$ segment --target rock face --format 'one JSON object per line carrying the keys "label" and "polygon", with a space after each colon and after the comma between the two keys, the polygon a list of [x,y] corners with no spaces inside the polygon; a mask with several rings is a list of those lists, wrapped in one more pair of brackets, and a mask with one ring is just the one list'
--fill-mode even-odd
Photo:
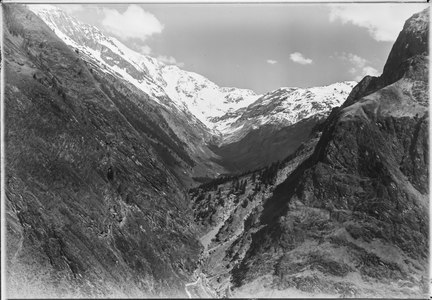
{"label": "rock face", "polygon": [[[253,175],[237,178],[241,182],[246,179],[246,189],[241,189],[252,202],[262,201],[241,214],[248,216],[244,222],[236,219],[236,210],[246,210],[250,203],[238,204],[223,196],[212,202],[214,192],[205,187],[191,191],[197,206],[195,221],[203,226],[204,234],[217,223],[221,222],[217,240],[225,242],[213,248],[202,268],[210,271],[218,264],[226,265],[225,271],[219,270],[219,279],[211,283],[220,294],[241,297],[332,296],[379,297],[426,297],[428,292],[428,226],[429,222],[428,123],[429,88],[428,83],[429,55],[428,51],[429,11],[425,10],[407,21],[390,54],[383,73],[379,78],[367,77],[356,86],[341,108],[334,109],[321,128],[322,133],[313,149],[299,162],[290,167],[293,158],[273,169],[270,184],[264,172],[254,177],[264,194],[256,198],[255,190],[248,189]],[[207,186],[223,195],[224,187],[216,182]],[[226,211],[228,206],[231,216],[217,218]],[[207,210],[206,200],[210,205]],[[229,186],[231,181],[223,184]]]}
{"label": "rock face", "polygon": [[86,61],[61,41],[38,17],[20,5],[3,5],[4,18],[5,118],[5,152],[7,156],[5,186],[7,214],[7,296],[12,297],[125,297],[186,296],[183,283],[190,281],[200,249],[184,189],[183,180],[176,170],[189,170],[195,165],[185,145],[171,129],[159,105],[133,86],[111,77]]}

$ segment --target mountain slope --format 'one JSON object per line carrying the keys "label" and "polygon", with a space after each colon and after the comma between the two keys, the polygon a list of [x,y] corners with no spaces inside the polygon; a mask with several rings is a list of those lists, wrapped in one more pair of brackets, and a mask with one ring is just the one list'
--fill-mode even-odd
{"label": "mountain slope", "polygon": [[353,86],[354,82],[337,83],[326,87],[319,87],[307,89],[291,88],[282,88],[268,93],[262,97],[247,89],[220,87],[201,75],[179,69],[177,66],[167,65],[150,56],[142,55],[128,48],[115,38],[106,35],[94,26],[83,24],[53,5],[29,5],[64,42],[84,54],[102,67],[104,71],[124,79],[128,81],[151,96],[153,100],[163,105],[172,105],[182,111],[190,113],[193,117],[189,120],[195,124],[199,121],[205,124],[209,131],[225,144],[238,141],[255,128],[265,125],[287,126],[317,113],[328,112],[332,107],[340,105]]}
{"label": "mountain slope", "polygon": [[222,121],[224,137],[222,144],[234,143],[238,141],[251,131],[265,125],[270,125],[277,126],[278,128],[290,126],[302,120],[318,114],[327,114],[333,108],[341,105],[349,94],[357,82],[352,81],[333,83],[327,86],[307,88],[281,88],[267,93],[245,108],[234,111],[227,114],[220,118],[215,118],[211,121]]}
{"label": "mountain slope", "polygon": [[333,108],[341,105],[349,94],[356,82],[344,82],[322,87],[316,87],[304,89],[298,88],[283,88],[267,93],[246,108],[237,110],[218,119],[222,133],[225,133],[219,142],[211,147],[212,151],[220,157],[216,162],[232,172],[238,173],[263,167],[291,155],[300,145],[308,139],[314,128],[323,122]]}
{"label": "mountain slope", "polygon": [[184,183],[177,170],[190,172],[195,163],[187,147],[171,129],[167,121],[180,122],[165,117],[160,105],[134,86],[108,74],[87,61],[60,40],[37,16],[20,5],[3,5],[4,19],[5,125],[5,152],[7,159],[5,169],[5,181],[7,236],[7,296],[12,297],[123,297],[187,296],[183,284],[189,282],[196,265],[200,247],[191,218],[192,213],[184,193]]}
{"label": "mountain slope", "polygon": [[291,125],[284,126],[280,126],[272,124],[266,124],[248,132],[243,138],[238,141],[218,146],[214,145],[209,148],[219,156],[213,160],[223,166],[227,170],[235,174],[240,174],[244,172],[262,168],[276,162],[284,159],[295,152],[301,144],[309,139],[315,128],[319,127],[324,121],[326,114],[318,114],[311,117],[303,119]]}
{"label": "mountain slope", "polygon": [[[259,223],[268,225],[256,234],[250,248],[243,261],[233,273],[236,283],[242,285],[264,271],[261,266],[263,259],[276,262],[274,286],[281,290],[294,287],[307,292],[343,293],[347,292],[352,295],[369,297],[376,296],[423,296],[427,291],[427,269],[428,229],[428,126],[428,29],[410,31],[413,20],[428,25],[428,10],[408,20],[396,43],[397,46],[406,34],[416,35],[422,42],[421,47],[412,49],[409,43],[393,48],[383,74],[378,80],[385,86],[375,91],[365,90],[363,94],[358,94],[328,119],[322,136],[312,156],[301,165],[276,189],[273,197],[265,204]],[[333,282],[339,282],[343,277],[345,284],[340,291],[330,288]],[[410,55],[395,55],[404,60],[394,65],[395,51],[402,51]],[[276,246],[276,254],[268,257],[268,250]],[[359,275],[349,277],[352,272]]]}
{"label": "mountain slope", "polygon": [[[246,189],[242,178],[237,186],[234,181],[209,183],[210,190],[202,187],[199,193],[192,192],[199,214],[195,216],[198,224],[203,223],[205,233],[214,228],[217,220],[221,220],[212,249],[201,267],[213,276],[209,283],[223,295],[238,297],[332,296],[339,297],[426,297],[428,292],[428,226],[429,222],[428,123],[428,85],[429,55],[428,51],[429,11],[425,10],[408,20],[393,47],[380,78],[366,77],[356,86],[341,108],[333,110],[322,127],[322,133],[313,149],[305,154],[297,165],[289,167],[291,160],[255,177],[256,184],[252,184],[254,176],[246,177]],[[225,215],[222,219],[206,219],[210,216]],[[224,270],[210,271],[218,265],[225,266]],[[249,215],[244,222],[238,216]],[[264,195],[255,194],[264,189]],[[236,186],[243,187],[236,193]],[[227,216],[222,213],[230,208]],[[232,186],[231,194],[226,186]]]}
{"label": "mountain slope", "polygon": [[[298,88],[283,88],[267,93],[261,97],[252,91],[243,89],[219,87],[204,77],[195,73],[182,70],[175,66],[168,66],[149,56],[142,55],[128,48],[115,38],[106,35],[93,26],[84,24],[54,6],[37,4],[30,6],[63,41],[74,49],[84,59],[95,68],[115,77],[129,83],[146,94],[147,99],[159,104],[168,125],[187,146],[189,155],[196,163],[192,171],[195,180],[217,177],[220,173],[241,172],[261,167],[282,159],[293,152],[299,145],[307,139],[312,129],[329,113],[332,108],[341,104],[355,83],[351,82],[336,83],[328,86],[304,89]],[[194,181],[189,179],[178,171],[188,185],[195,185]]]}
{"label": "mountain slope", "polygon": [[[208,119],[220,116],[232,110],[247,106],[259,97],[251,90],[232,88],[221,88],[206,78],[196,73],[184,71],[175,66],[166,65],[154,58],[140,54],[128,48],[115,38],[107,36],[95,27],[80,22],[54,6],[36,4],[38,5],[30,5],[30,9],[40,16],[51,29],[67,44],[81,51],[105,67],[107,72],[125,79],[150,95],[156,100],[162,96],[181,110],[186,110],[190,112],[210,129],[217,127]],[[167,104],[166,100],[161,103]]]}
{"label": "mountain slope", "polygon": [[[257,170],[238,176],[223,177],[190,190],[190,196],[193,203],[194,218],[201,231],[200,241],[205,246],[202,252],[199,266],[195,274],[201,274],[201,278],[206,278],[202,285],[204,289],[215,291],[218,297],[232,297],[232,271],[242,260],[252,241],[253,234],[259,230],[259,225],[254,226],[262,210],[263,205],[272,197],[275,186],[279,185],[300,164],[311,155],[319,139],[321,133],[317,131],[294,153],[281,161]],[[267,298],[270,295],[262,295]],[[294,296],[290,294],[284,296]],[[268,265],[264,262],[263,266]]]}

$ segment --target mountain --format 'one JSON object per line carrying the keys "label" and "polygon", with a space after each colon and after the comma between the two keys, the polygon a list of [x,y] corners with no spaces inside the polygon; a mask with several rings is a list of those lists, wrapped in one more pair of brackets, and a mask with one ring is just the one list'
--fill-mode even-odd
{"label": "mountain", "polygon": [[[176,134],[189,148],[188,153],[196,162],[192,177],[196,180],[206,180],[216,177],[220,174],[233,172],[239,173],[261,167],[282,159],[297,149],[299,145],[307,139],[313,127],[323,121],[333,107],[341,105],[356,82],[342,82],[322,87],[304,88],[281,88],[261,96],[248,89],[220,87],[206,78],[198,74],[182,70],[176,66],[167,65],[150,56],[142,55],[128,48],[115,38],[106,35],[95,27],[80,22],[55,6],[38,4],[29,6],[63,41],[78,53],[83,60],[106,73],[133,85],[167,112],[164,116],[168,124]],[[193,185],[194,181],[181,174],[188,185]],[[174,118],[178,121],[168,120]]]}
{"label": "mountain", "polygon": [[293,88],[282,88],[260,96],[250,90],[231,87],[220,87],[201,75],[183,70],[174,65],[167,65],[150,56],[140,54],[130,49],[115,38],[106,35],[95,27],[82,23],[55,6],[38,4],[29,6],[63,41],[102,67],[104,71],[128,81],[151,96],[153,100],[163,105],[173,106],[194,116],[191,121],[195,123],[201,121],[208,129],[211,134],[217,137],[218,143],[226,144],[238,141],[250,131],[264,125],[271,124],[279,127],[290,125],[302,119],[318,113],[328,113],[332,107],[340,105],[344,100],[353,86],[355,82],[342,82],[327,86],[307,89]]}
{"label": "mountain", "polygon": [[86,60],[67,45],[37,16],[22,5],[3,5],[4,36],[3,45],[5,128],[5,198],[7,233],[7,296],[14,297],[188,297],[183,285],[190,281],[196,265],[201,246],[196,238],[197,234],[185,188],[185,179],[194,175],[194,168],[206,168],[198,164],[191,149],[201,149],[198,142],[191,146],[186,144],[172,128],[178,127],[177,132],[184,131],[188,139],[203,138],[199,130],[191,131],[179,113],[171,114],[170,106],[162,110],[160,104],[135,86],[114,76]]}
{"label": "mountain", "polygon": [[329,86],[306,88],[296,88],[292,87],[281,88],[267,93],[245,108],[230,112],[221,117],[211,119],[215,122],[223,122],[224,132],[228,133],[224,136],[223,144],[231,143],[239,140],[245,136],[250,131],[265,125],[275,125],[280,128],[292,125],[302,120],[318,114],[325,114],[330,112],[333,107],[340,106],[349,94],[357,82],[352,81],[333,83]]}
{"label": "mountain", "polygon": [[222,128],[214,119],[253,103],[259,96],[252,91],[247,89],[243,89],[219,87],[215,84],[201,75],[191,72],[184,71],[175,66],[168,66],[162,70],[166,86],[164,87],[171,99],[178,99],[199,119],[211,129],[215,129],[220,132]]}
{"label": "mountain", "polygon": [[[181,110],[187,110],[210,129],[217,129],[217,125],[209,119],[221,116],[231,111],[249,105],[259,97],[253,91],[244,89],[220,87],[206,78],[198,74],[182,70],[176,66],[165,64],[149,56],[140,54],[130,49],[115,38],[106,35],[95,27],[80,22],[55,6],[38,4],[29,6],[65,43],[86,55],[105,68],[105,71],[122,78],[133,84],[140,89],[151,95],[154,100],[164,104],[171,103]],[[157,100],[162,97],[169,98],[164,101]]]}
{"label": "mountain", "polygon": [[215,140],[219,142],[209,148],[220,157],[214,160],[231,172],[239,173],[263,167],[286,157],[291,154],[304,142],[309,138],[314,128],[324,121],[329,114],[332,108],[340,106],[349,94],[355,84],[352,80],[321,87],[305,88],[282,88],[265,94],[249,106],[227,114],[220,118],[213,120],[219,123],[221,130],[224,134],[222,140]]}
{"label": "mountain", "polygon": [[429,70],[429,8],[407,20],[393,47],[380,77],[365,77],[352,91],[342,106],[333,110],[329,117],[294,154],[277,164],[238,176],[222,178],[191,190],[190,195],[194,202],[195,220],[201,231],[201,241],[205,246],[198,271],[208,280],[201,282],[203,288],[214,290],[219,296],[238,297],[375,297],[422,298],[428,296],[429,227],[429,144],[428,140]]}
{"label": "mountain", "polygon": [[428,207],[428,10],[416,15],[408,20],[393,47],[381,77],[364,77],[360,83],[346,82],[315,88],[283,88],[261,95],[245,89],[220,87],[203,76],[164,64],[156,59],[136,52],[94,27],[83,24],[53,6],[4,4],[3,48],[5,128],[5,198],[7,233],[7,293],[9,297],[188,297],[348,296],[369,297],[422,297],[427,293]]}

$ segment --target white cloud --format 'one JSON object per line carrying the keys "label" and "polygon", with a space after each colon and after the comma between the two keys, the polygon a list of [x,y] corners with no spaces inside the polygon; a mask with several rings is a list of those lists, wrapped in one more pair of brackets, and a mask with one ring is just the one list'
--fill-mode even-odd
{"label": "white cloud", "polygon": [[152,14],[146,11],[136,4],[133,4],[128,6],[125,12],[121,13],[114,9],[103,8],[104,18],[102,21],[102,25],[110,32],[123,39],[137,38],[143,40],[154,34],[161,33],[163,29],[163,26],[157,18]]}
{"label": "white cloud", "polygon": [[399,33],[402,29],[405,21],[414,14],[426,8],[427,4],[398,3],[396,4],[375,4],[357,4],[331,5],[329,19],[332,21],[340,20],[343,24],[350,23],[360,27],[366,28],[371,36],[378,41],[384,41],[391,42],[395,41]]}
{"label": "white cloud", "polygon": [[304,65],[309,64],[311,64],[313,62],[312,59],[304,57],[305,56],[301,53],[299,52],[295,52],[290,54],[290,58],[293,62]]}
{"label": "white cloud", "polygon": [[277,61],[275,60],[269,59],[266,61],[267,63],[272,65],[277,63]]}
{"label": "white cloud", "polygon": [[377,69],[374,68],[369,65],[369,61],[355,54],[349,53],[341,53],[343,54],[338,54],[335,56],[347,62],[351,65],[349,72],[354,76],[354,80],[359,81],[365,76],[367,75],[374,76],[379,76],[380,74]]}
{"label": "white cloud", "polygon": [[173,57],[171,56],[167,56],[161,55],[156,58],[156,59],[168,65],[175,65],[181,68],[182,67],[184,67],[184,63],[180,62],[176,62],[178,61]]}

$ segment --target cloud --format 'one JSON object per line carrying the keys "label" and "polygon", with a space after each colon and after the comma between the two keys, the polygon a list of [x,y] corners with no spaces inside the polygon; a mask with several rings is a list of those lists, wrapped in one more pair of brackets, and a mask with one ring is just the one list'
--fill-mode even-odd
{"label": "cloud", "polygon": [[329,17],[331,22],[339,20],[344,24],[349,23],[361,27],[366,28],[371,36],[378,41],[394,42],[402,29],[405,21],[415,13],[420,11],[427,7],[427,5],[417,4],[406,4],[402,3],[390,4],[357,4],[335,5],[330,5],[330,13]]}
{"label": "cloud", "polygon": [[304,57],[305,56],[301,53],[299,52],[295,52],[290,54],[290,58],[293,62],[304,65],[309,64],[311,64],[313,62],[312,59]]}
{"label": "cloud", "polygon": [[277,63],[277,61],[275,60],[269,59],[266,61],[267,63],[272,65]]}
{"label": "cloud", "polygon": [[133,4],[128,6],[125,12],[121,13],[114,9],[103,8],[104,18],[102,24],[106,30],[122,39],[130,39],[135,38],[143,40],[154,34],[161,33],[164,26],[154,15],[146,11],[136,4]]}
{"label": "cloud", "polygon": [[175,65],[181,68],[182,66],[183,68],[185,64],[181,62],[177,62],[177,61],[174,57],[170,56],[159,55],[156,59],[168,65]]}
{"label": "cloud", "polygon": [[374,68],[369,65],[369,61],[355,54],[342,52],[342,54],[338,54],[335,56],[347,62],[351,65],[349,72],[354,76],[354,80],[359,81],[365,76],[367,75],[374,76],[379,76],[380,74],[377,69]]}

